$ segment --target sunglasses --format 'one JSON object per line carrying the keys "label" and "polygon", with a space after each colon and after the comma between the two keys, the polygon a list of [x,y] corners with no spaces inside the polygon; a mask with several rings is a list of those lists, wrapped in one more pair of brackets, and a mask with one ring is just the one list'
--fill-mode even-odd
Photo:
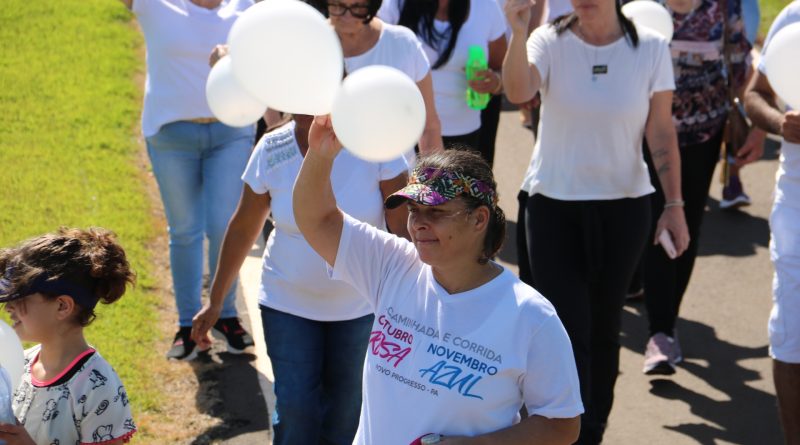
{"label": "sunglasses", "polygon": [[328,3],[328,12],[333,16],[343,16],[348,10],[353,18],[363,19],[367,18],[370,12],[368,4],[356,4],[348,6],[344,4],[340,3]]}

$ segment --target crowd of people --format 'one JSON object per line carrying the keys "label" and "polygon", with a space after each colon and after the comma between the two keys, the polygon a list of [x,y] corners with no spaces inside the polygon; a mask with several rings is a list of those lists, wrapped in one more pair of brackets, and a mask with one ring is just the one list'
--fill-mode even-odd
{"label": "crowd of people", "polygon": [[[675,324],[696,258],[706,200],[723,143],[728,113],[741,101],[754,125],[741,147],[728,147],[730,176],[723,189],[723,209],[750,204],[739,179],[741,167],[761,157],[767,132],[784,137],[771,219],[774,302],[769,327],[775,386],[787,445],[800,442],[800,112],[778,107],[763,64],[754,67],[751,55],[758,24],[758,4],[752,0],[662,0],[676,28],[671,41],[625,17],[620,0],[306,0],[326,16],[343,46],[345,75],[370,65],[389,65],[407,74],[418,86],[426,108],[425,126],[414,152],[385,163],[367,162],[342,149],[329,118],[266,110],[258,137],[255,125],[235,129],[216,120],[204,100],[209,67],[227,54],[223,44],[233,24],[254,0],[120,0],[135,14],[145,38],[148,60],[141,128],[167,216],[170,260],[178,326],[166,356],[173,360],[194,360],[217,336],[231,353],[242,353],[255,343],[238,318],[234,299],[238,272],[266,223],[272,224],[263,257],[259,299],[264,336],[275,377],[276,408],[272,420],[275,444],[600,444],[604,438],[619,370],[621,315],[626,298],[644,295],[649,327],[643,373],[674,374],[682,355]],[[115,303],[135,279],[115,235],[102,229],[63,229],[0,251],[0,297],[21,339],[39,344],[26,351],[23,381],[14,392],[13,409],[19,424],[0,424],[0,444],[125,443],[136,433],[125,388],[111,366],[83,337],[97,303]],[[502,97],[523,109],[522,122],[535,130],[535,146],[518,198],[518,276],[494,260],[507,234],[492,167]],[[764,41],[764,54],[775,32],[800,20],[800,1],[791,2],[778,17]],[[472,47],[486,54],[486,67],[469,80],[464,71]],[[209,302],[202,306],[205,239],[210,273]],[[466,90],[489,96],[482,111],[466,103]]]}

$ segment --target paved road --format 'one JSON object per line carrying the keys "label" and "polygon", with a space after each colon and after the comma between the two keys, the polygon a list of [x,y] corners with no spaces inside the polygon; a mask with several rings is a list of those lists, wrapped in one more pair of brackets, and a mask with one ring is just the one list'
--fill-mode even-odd
{"label": "paved road", "polygon": [[[766,323],[770,307],[771,266],[768,255],[768,217],[777,159],[774,143],[762,160],[744,171],[743,181],[755,204],[741,212],[721,212],[718,208],[720,185],[715,181],[705,219],[699,257],[693,278],[685,297],[678,326],[686,360],[671,378],[650,378],[640,373],[646,341],[646,317],[641,303],[625,307],[622,338],[621,371],[616,390],[616,399],[606,436],[606,444],[777,444],[781,441],[767,349]],[[229,444],[265,444],[270,436],[264,421],[275,402],[271,387],[272,376],[265,353],[256,304],[259,264],[257,247],[243,269],[240,305],[249,309],[258,344],[254,359],[238,366],[252,366],[258,372],[240,371],[233,381],[220,382],[235,393],[224,400],[229,419],[242,425],[227,430],[222,438]],[[499,178],[500,204],[507,212],[510,239],[499,258],[505,265],[516,270],[516,255],[513,248],[517,206],[516,194],[532,151],[533,134],[520,125],[516,111],[503,111],[499,131],[494,174]],[[251,400],[254,393],[262,396],[265,402],[252,402],[242,414],[234,408],[237,392]]]}

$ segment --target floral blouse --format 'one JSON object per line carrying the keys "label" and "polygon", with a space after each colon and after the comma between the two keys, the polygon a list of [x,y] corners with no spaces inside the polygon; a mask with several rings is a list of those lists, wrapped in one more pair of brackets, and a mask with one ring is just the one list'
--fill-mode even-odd
{"label": "floral blouse", "polygon": [[[700,5],[693,11],[687,14],[672,13],[675,31],[670,46],[672,56],[676,87],[673,98],[673,118],[681,146],[702,143],[710,139],[723,129],[730,105],[727,96],[726,68],[723,59],[723,28],[721,4],[719,0],[701,0]],[[734,85],[738,89],[744,84],[749,63],[751,46],[745,36],[741,8],[741,0],[727,0],[730,46]]]}

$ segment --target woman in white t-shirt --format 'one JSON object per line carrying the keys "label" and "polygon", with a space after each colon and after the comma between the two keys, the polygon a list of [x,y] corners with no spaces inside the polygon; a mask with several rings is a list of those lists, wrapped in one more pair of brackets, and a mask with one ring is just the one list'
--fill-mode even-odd
{"label": "woman in white t-shirt", "polygon": [[[135,14],[145,39],[147,70],[142,117],[142,130],[153,171],[158,184],[168,223],[170,261],[175,301],[178,313],[178,329],[167,357],[176,360],[192,360],[200,350],[190,337],[192,318],[202,306],[204,239],[208,239],[207,259],[209,270],[215,271],[221,242],[241,189],[239,177],[247,162],[254,141],[255,125],[238,128],[228,126],[215,119],[206,101],[205,87],[209,72],[209,54],[215,46],[226,41],[229,31],[240,14],[253,4],[253,0],[121,0]],[[224,308],[213,334],[225,340],[229,353],[240,353],[253,344],[252,339],[241,327],[236,310],[234,282],[226,291]]]}
{"label": "woman in white t-shirt", "polygon": [[[342,282],[329,279],[323,259],[312,250],[296,226],[292,209],[292,188],[308,146],[308,131],[313,117],[297,115],[294,120],[265,135],[259,142],[242,177],[246,184],[239,205],[230,223],[222,247],[219,267],[211,288],[210,303],[194,318],[195,340],[200,342],[219,316],[224,290],[232,283],[271,210],[275,228],[270,234],[264,254],[259,301],[268,353],[275,377],[276,408],[273,419],[274,443],[280,445],[328,443],[342,445],[351,444],[356,430],[361,399],[361,379],[364,357],[373,317],[370,307],[354,288]],[[386,221],[393,233],[406,237],[404,209],[384,212],[382,204],[384,198],[404,185],[408,167],[403,158],[381,164],[366,162],[344,151],[335,163],[333,190],[348,210],[379,229],[386,229]]]}
{"label": "woman in white t-shirt", "polygon": [[[469,86],[479,93],[501,94],[502,88],[501,76],[499,72],[506,49],[506,22],[496,0],[439,0],[422,2],[417,0],[384,0],[378,15],[384,21],[401,25],[413,31],[422,43],[426,54],[432,65],[433,87],[437,110],[441,123],[445,146],[463,145],[475,150],[481,150],[480,142],[481,112],[467,106],[466,95],[468,85],[465,69],[470,47],[476,45],[482,48],[488,59],[488,70],[477,73],[482,79],[470,82]],[[494,154],[484,153],[484,158],[491,163]]]}
{"label": "woman in white t-shirt", "polygon": [[[505,232],[505,216],[497,204],[496,184],[488,165],[477,153],[467,150],[449,150],[420,158],[407,186],[386,200],[386,208],[406,207],[409,212],[407,226],[412,242],[382,232],[337,208],[342,197],[331,192],[331,181],[336,184],[336,164],[342,154],[328,117],[318,117],[310,130],[308,150],[294,188],[293,202],[296,222],[306,240],[332,268],[331,277],[353,285],[375,313],[364,372],[363,397],[360,425],[354,444],[409,445],[427,434],[444,435],[442,443],[459,444],[479,435],[481,443],[512,444],[533,443],[570,444],[576,439],[582,408],[575,366],[568,338],[550,302],[491,259],[501,247]],[[530,417],[520,420],[519,411],[524,404]]]}
{"label": "woman in white t-shirt", "polygon": [[582,419],[581,444],[600,444],[612,403],[614,387],[618,371],[620,318],[626,290],[649,237],[651,185],[642,150],[642,137],[646,136],[666,200],[655,234],[665,233],[679,256],[690,241],[683,211],[677,138],[671,115],[672,93],[675,86],[667,41],[644,28],[637,30],[623,14],[616,0],[573,1],[574,12],[536,30],[526,42],[530,9],[530,0],[509,0],[505,10],[513,31],[503,69],[507,98],[517,104],[531,99],[539,90],[542,104],[536,149],[522,188],[528,192],[526,226],[533,285],[552,301],[572,340],[586,411]]}
{"label": "woman in white t-shirt", "polygon": [[345,58],[345,69],[348,74],[358,69],[372,65],[384,65],[396,68],[408,75],[418,86],[425,102],[426,114],[426,124],[418,145],[421,154],[433,152],[443,147],[441,127],[434,99],[434,93],[429,62],[420,44],[411,32],[404,28],[384,22],[376,16],[381,4],[381,0],[306,0],[328,17],[340,40]]}

